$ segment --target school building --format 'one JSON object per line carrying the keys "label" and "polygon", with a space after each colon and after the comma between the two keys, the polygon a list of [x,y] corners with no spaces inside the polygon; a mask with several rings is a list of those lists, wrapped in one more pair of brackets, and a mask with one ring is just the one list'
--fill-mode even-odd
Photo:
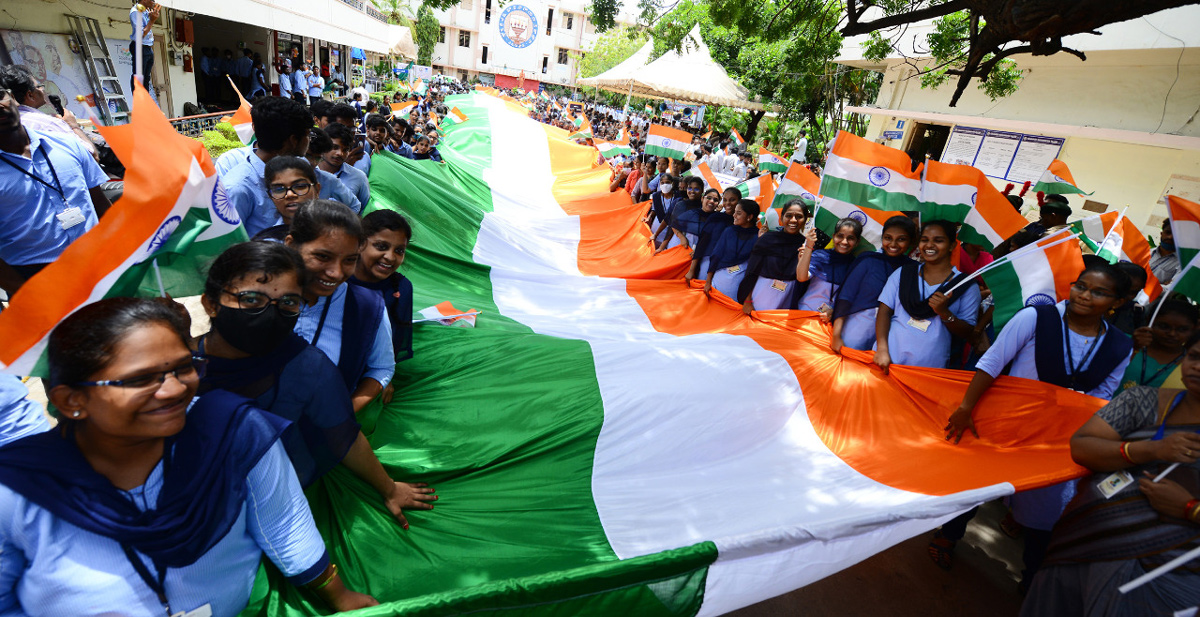
{"label": "school building", "polygon": [[[1024,74],[1017,92],[994,102],[971,82],[955,108],[949,106],[955,79],[936,89],[922,89],[917,67],[929,65],[921,56],[930,23],[910,27],[900,44],[900,54],[877,63],[864,58],[859,44],[865,39],[847,39],[837,63],[884,73],[881,89],[875,105],[848,109],[871,117],[866,137],[909,152],[947,162],[974,164],[988,174],[999,188],[1037,178],[1053,158],[1064,160],[1081,189],[1094,193],[1090,196],[1070,196],[1074,219],[1128,206],[1127,217],[1155,238],[1166,212],[1162,197],[1169,193],[1200,202],[1200,27],[1200,5],[1167,10],[1139,19],[1106,26],[1099,35],[1076,35],[1063,40],[1064,46],[1084,51],[1087,61],[1063,52],[1049,57],[1012,56]],[[1025,203],[1037,203],[1031,193]]]}

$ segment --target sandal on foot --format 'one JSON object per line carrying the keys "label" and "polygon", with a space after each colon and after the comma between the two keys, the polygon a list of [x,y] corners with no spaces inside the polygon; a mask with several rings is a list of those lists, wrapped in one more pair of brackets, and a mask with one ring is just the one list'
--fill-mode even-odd
{"label": "sandal on foot", "polygon": [[935,536],[928,546],[928,554],[931,560],[940,568],[944,570],[949,570],[953,563],[953,552],[957,542],[939,536]]}

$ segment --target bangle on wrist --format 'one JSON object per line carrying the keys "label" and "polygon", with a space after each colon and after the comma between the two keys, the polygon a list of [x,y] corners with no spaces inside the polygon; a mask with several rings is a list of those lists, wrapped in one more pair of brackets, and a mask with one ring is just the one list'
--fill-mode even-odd
{"label": "bangle on wrist", "polygon": [[1200,499],[1192,499],[1185,504],[1184,509],[1184,519],[1195,522],[1200,522],[1197,518],[1200,514]]}
{"label": "bangle on wrist", "polygon": [[330,571],[329,575],[321,582],[312,587],[313,590],[319,590],[329,585],[332,580],[337,577],[338,567],[336,563],[331,563],[329,571]]}
{"label": "bangle on wrist", "polygon": [[1131,442],[1125,441],[1120,443],[1119,451],[1121,456],[1125,461],[1131,465],[1136,465],[1136,464],[1131,457],[1128,451]]}

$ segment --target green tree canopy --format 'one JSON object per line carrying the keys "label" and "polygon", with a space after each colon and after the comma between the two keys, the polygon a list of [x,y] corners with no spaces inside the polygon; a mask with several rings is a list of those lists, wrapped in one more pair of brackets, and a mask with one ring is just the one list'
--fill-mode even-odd
{"label": "green tree canopy", "polygon": [[579,76],[583,78],[596,76],[612,68],[630,57],[647,42],[648,36],[640,30],[624,27],[620,27],[606,32],[598,38],[593,49],[585,54],[579,62]]}
{"label": "green tree canopy", "polygon": [[437,43],[440,27],[436,17],[427,2],[422,4],[417,14],[417,19],[414,29],[414,41],[418,48],[417,64],[428,66],[432,64],[431,60],[434,48]]}

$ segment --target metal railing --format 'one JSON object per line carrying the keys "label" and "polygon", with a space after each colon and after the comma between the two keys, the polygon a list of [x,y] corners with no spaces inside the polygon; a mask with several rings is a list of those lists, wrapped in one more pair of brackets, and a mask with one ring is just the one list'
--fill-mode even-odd
{"label": "metal railing", "polygon": [[231,111],[174,118],[170,120],[171,125],[178,132],[189,137],[200,138],[203,132],[208,130],[212,130],[221,118],[232,115],[235,112]]}
{"label": "metal railing", "polygon": [[369,16],[384,23],[389,23],[387,16],[378,10],[371,4],[362,0],[339,0],[343,3],[365,13]]}

